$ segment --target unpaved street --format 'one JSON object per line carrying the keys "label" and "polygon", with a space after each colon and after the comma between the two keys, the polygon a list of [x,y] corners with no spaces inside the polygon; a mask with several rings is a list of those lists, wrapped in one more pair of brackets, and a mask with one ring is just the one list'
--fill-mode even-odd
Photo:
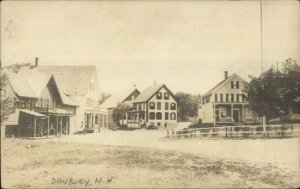
{"label": "unpaved street", "polygon": [[277,139],[235,139],[213,138],[199,138],[201,137],[193,138],[166,138],[166,130],[148,130],[140,129],[142,130],[126,131],[120,131],[102,130],[101,133],[97,133],[82,135],[75,135],[64,137],[60,139],[52,139],[57,140],[74,143],[79,143],[127,146],[135,146],[146,147],[192,153],[196,154],[200,154],[205,157],[211,158],[232,160],[239,161],[245,161],[252,164],[260,164],[264,165],[266,164],[274,166],[294,172],[299,171],[299,139],[295,138]]}

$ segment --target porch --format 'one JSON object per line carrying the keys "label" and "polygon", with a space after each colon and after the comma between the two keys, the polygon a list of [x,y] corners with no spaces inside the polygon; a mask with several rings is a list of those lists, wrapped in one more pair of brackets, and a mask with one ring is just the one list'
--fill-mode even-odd
{"label": "porch", "polygon": [[232,125],[241,123],[250,124],[254,123],[253,112],[249,109],[249,105],[246,103],[214,103],[213,105],[214,125],[220,125],[227,124]]}
{"label": "porch", "polygon": [[85,112],[84,115],[84,131],[87,132],[94,132],[98,130],[99,133],[101,128],[106,128],[107,126],[107,114],[105,114],[102,112]]}
{"label": "porch", "polygon": [[16,125],[7,125],[5,131],[5,135],[8,137],[16,137],[33,139],[40,138],[56,137],[60,137],[64,135],[68,135],[70,131],[69,125],[70,121],[70,116],[72,115],[60,113],[58,110],[54,111],[49,111],[47,115],[38,112],[25,109],[17,109],[15,115],[15,119]]}
{"label": "porch", "polygon": [[125,117],[123,117],[123,120],[120,120],[120,124],[123,125],[127,125],[128,128],[138,128],[142,127],[146,125],[146,111],[140,110],[136,110],[134,111],[130,111],[126,113]]}

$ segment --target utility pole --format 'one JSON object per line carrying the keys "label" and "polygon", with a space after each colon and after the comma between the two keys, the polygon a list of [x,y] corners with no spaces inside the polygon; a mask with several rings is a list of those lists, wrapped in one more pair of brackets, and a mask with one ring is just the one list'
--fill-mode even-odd
{"label": "utility pole", "polygon": [[[264,70],[263,57],[263,22],[262,7],[262,0],[260,0],[260,38],[261,44],[260,42],[261,48],[261,72],[263,75]],[[266,136],[266,117],[264,114],[262,118],[263,132],[264,136]]]}

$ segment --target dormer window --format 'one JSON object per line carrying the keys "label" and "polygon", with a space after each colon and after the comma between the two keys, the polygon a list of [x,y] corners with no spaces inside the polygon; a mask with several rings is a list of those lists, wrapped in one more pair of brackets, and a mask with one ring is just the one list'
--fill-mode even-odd
{"label": "dormer window", "polygon": [[169,93],[165,92],[164,95],[164,99],[167,100],[169,99]]}
{"label": "dormer window", "polygon": [[239,89],[239,81],[231,81],[231,89]]}
{"label": "dormer window", "polygon": [[160,92],[159,91],[156,95],[157,99],[162,99],[162,93]]}

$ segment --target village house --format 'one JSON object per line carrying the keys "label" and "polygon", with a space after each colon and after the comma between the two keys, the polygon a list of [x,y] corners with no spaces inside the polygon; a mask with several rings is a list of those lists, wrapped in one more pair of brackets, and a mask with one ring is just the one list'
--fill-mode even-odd
{"label": "village house", "polygon": [[177,103],[174,94],[169,90],[167,86],[163,84],[159,85],[154,84],[154,85],[147,88],[133,101],[133,110],[128,112],[126,118],[126,123],[128,127],[140,127],[144,125],[151,126],[165,127],[168,125],[177,123]]}
{"label": "village house", "polygon": [[235,73],[228,77],[228,71],[224,71],[224,79],[214,87],[202,96],[201,103],[198,110],[198,118],[204,123],[214,123],[214,125],[221,124],[246,123],[253,123],[257,117],[253,111],[249,109],[249,105],[246,99],[245,93],[243,91],[246,81],[239,76],[239,75]]}
{"label": "village house", "polygon": [[54,136],[68,135],[75,123],[75,110],[78,104],[61,92],[53,75],[51,74],[38,73],[32,74],[8,74],[8,81],[2,91],[1,98],[10,98],[14,101],[15,112],[10,115],[4,123],[6,136],[11,136],[27,138],[45,137]]}
{"label": "village house", "polygon": [[29,69],[22,69],[19,73],[26,72],[32,73],[39,72],[53,74],[55,78],[62,93],[63,93],[71,99],[78,105],[76,109],[75,116],[75,127],[71,128],[70,132],[74,133],[85,130],[90,132],[99,131],[101,127],[107,127],[107,113],[100,111],[99,98],[99,86],[96,68],[96,66],[39,66],[37,60],[36,61],[35,66]]}
{"label": "village house", "polygon": [[102,109],[107,113],[108,121],[107,121],[109,130],[110,129],[113,129],[117,127],[119,125],[113,119],[112,115],[114,110],[118,105],[120,103],[125,103],[131,105],[132,105],[134,100],[140,93],[140,92],[138,89],[134,88],[133,90],[122,92],[115,93],[110,96],[102,105],[101,103],[101,109]]}

